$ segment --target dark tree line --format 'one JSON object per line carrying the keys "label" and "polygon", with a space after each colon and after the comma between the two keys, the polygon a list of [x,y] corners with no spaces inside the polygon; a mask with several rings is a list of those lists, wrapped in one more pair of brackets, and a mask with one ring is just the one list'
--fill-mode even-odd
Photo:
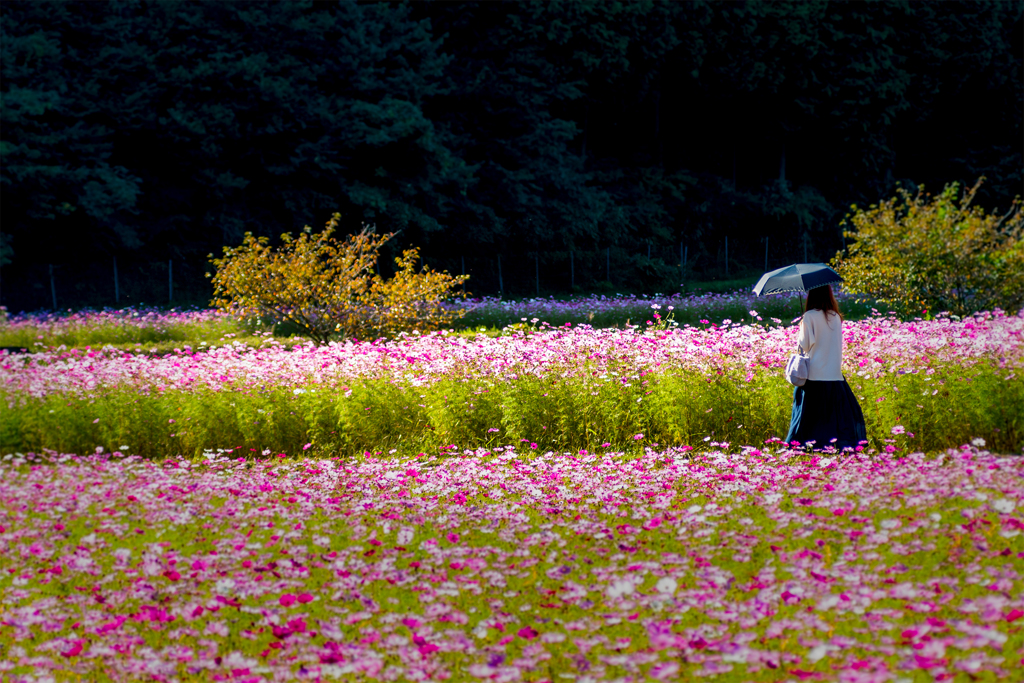
{"label": "dark tree line", "polygon": [[[795,254],[809,242],[818,258],[829,258],[841,244],[838,224],[851,203],[872,203],[891,194],[897,182],[934,188],[987,176],[981,202],[1006,207],[1023,188],[1022,1],[927,2],[810,0],[759,2],[548,0],[536,2],[61,2],[9,0],[0,5],[2,36],[2,169],[2,303],[15,310],[49,304],[48,267],[55,266],[66,304],[113,303],[109,272],[116,257],[125,296],[142,297],[150,280],[166,283],[169,258],[188,297],[205,297],[205,257],[249,232],[272,236],[323,223],[337,210],[351,232],[368,222],[422,247],[427,261],[454,270],[505,254],[507,270],[518,260],[564,269],[570,253],[580,254],[578,283],[606,279],[594,256],[614,254],[616,282],[659,288],[678,281],[680,244],[696,268],[722,276],[724,237],[730,237],[732,268],[759,267],[762,240]],[[486,293],[498,284],[481,274],[469,288]]]}

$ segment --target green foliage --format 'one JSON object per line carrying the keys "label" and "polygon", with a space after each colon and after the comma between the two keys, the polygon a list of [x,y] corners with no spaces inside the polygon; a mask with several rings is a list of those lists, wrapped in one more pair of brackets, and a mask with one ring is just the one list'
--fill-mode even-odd
{"label": "green foliage", "polygon": [[948,311],[958,315],[999,308],[1016,313],[1024,304],[1024,209],[1018,200],[1004,216],[991,214],[971,204],[981,184],[981,180],[961,195],[958,183],[949,184],[939,196],[933,197],[920,189],[915,195],[901,188],[896,197],[864,210],[855,206],[843,223],[851,228],[844,234],[855,241],[833,261],[848,291],[867,294],[906,312],[926,309],[933,312]]}
{"label": "green foliage", "polygon": [[283,245],[276,249],[269,246],[269,239],[246,233],[241,247],[224,247],[224,257],[210,260],[217,269],[213,276],[214,298],[212,305],[243,320],[291,323],[316,342],[325,342],[338,333],[345,337],[363,337],[389,335],[412,330],[430,331],[461,317],[463,311],[444,308],[442,303],[457,295],[453,290],[467,280],[469,276],[453,276],[424,268],[417,272],[418,249],[406,250],[396,261],[396,274],[387,281],[374,271],[381,246],[391,238],[391,234],[378,235],[366,229],[339,242],[332,237],[340,220],[340,214],[335,214],[322,232],[313,235],[309,227],[296,238],[282,234]]}
{"label": "green foliage", "polygon": [[[346,233],[368,222],[421,246],[427,259],[452,255],[493,259],[495,254],[573,252],[688,245],[698,275],[721,266],[714,253],[726,235],[744,268],[764,262],[752,253],[739,256],[738,244],[769,236],[773,262],[800,250],[803,235],[812,236],[818,255],[840,246],[832,221],[837,207],[886,196],[899,176],[937,183],[987,174],[979,204],[1006,204],[1021,184],[1022,58],[1014,40],[1022,9],[1016,2],[957,3],[955,12],[935,3],[705,2],[353,3],[235,3],[113,3],[7,0],[0,22],[0,180],[4,201],[4,301],[13,310],[43,306],[47,285],[39,274],[50,264],[59,265],[57,293],[66,303],[110,304],[110,278],[75,274],[74,292],[59,280],[81,261],[164,262],[171,257],[192,263],[224,244],[237,244],[246,230],[262,237],[296,229],[337,208]],[[616,280],[661,290],[670,269],[624,260]],[[150,272],[124,267],[121,279],[147,282]],[[988,115],[964,119],[964,100]]]}
{"label": "green foliage", "polygon": [[[228,388],[217,391],[129,392],[114,390],[83,399],[54,395],[43,399],[16,397],[17,409],[0,411],[0,452],[56,451],[86,453],[101,445],[111,450],[127,443],[133,453],[159,458],[170,454],[198,455],[211,447],[239,447],[295,454],[308,442],[318,451],[340,455],[397,448],[405,452],[432,452],[453,443],[466,448],[535,442],[540,450],[573,451],[607,443],[619,450],[645,446],[704,445],[704,439],[751,445],[786,433],[793,393],[774,370],[760,370],[751,376],[728,370],[706,376],[692,373],[661,371],[621,382],[634,371],[625,367],[602,378],[533,377],[525,373],[514,381],[494,382],[448,379],[420,387],[414,381],[362,379],[343,386],[307,385],[302,387]],[[1024,383],[1004,379],[1009,371],[988,367],[945,366],[928,376],[915,373],[885,375],[881,378],[852,378],[851,385],[863,407],[869,438],[879,447],[895,423],[915,435],[909,447],[932,452],[984,437],[992,451],[1019,452],[1024,445],[1024,419],[1017,406],[1024,405]]]}

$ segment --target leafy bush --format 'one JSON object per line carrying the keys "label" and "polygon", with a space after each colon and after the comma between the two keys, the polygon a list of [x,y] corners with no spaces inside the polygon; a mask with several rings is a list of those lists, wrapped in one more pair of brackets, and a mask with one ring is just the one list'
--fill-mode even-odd
{"label": "leafy bush", "polygon": [[405,250],[396,260],[396,274],[387,281],[374,272],[381,246],[392,237],[392,233],[378,235],[366,230],[340,241],[332,237],[341,215],[335,214],[322,232],[314,235],[308,227],[296,238],[284,233],[281,248],[270,248],[267,238],[246,233],[241,247],[224,247],[224,257],[210,260],[215,265],[213,306],[242,318],[291,323],[316,342],[327,342],[332,336],[357,337],[392,335],[402,331],[436,329],[463,315],[462,309],[441,306],[443,301],[462,295],[453,290],[469,276],[454,276],[424,268],[417,272],[418,249]]}
{"label": "leafy bush", "polygon": [[919,310],[948,311],[962,316],[972,312],[1000,308],[1013,312],[1024,306],[1024,212],[1018,200],[1005,215],[989,214],[972,203],[981,180],[960,197],[959,184],[951,183],[936,198],[919,190],[915,195],[901,188],[896,197],[864,210],[854,206],[842,225],[854,227],[843,234],[856,240],[832,261],[844,279],[844,290],[867,294],[904,312]]}

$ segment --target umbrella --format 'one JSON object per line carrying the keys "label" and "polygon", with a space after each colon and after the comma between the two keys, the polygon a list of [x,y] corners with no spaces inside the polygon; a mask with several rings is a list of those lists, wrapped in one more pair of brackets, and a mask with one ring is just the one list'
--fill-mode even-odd
{"label": "umbrella", "polygon": [[843,282],[842,278],[831,268],[825,264],[819,263],[803,263],[790,265],[767,273],[762,276],[753,290],[756,295],[786,292],[803,292],[813,288]]}

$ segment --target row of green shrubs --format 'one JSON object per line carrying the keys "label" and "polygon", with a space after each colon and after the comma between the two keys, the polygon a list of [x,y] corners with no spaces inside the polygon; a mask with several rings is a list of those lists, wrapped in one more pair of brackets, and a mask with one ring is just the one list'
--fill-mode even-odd
{"label": "row of green shrubs", "polygon": [[[244,453],[300,454],[304,451],[341,456],[366,451],[436,452],[452,445],[462,448],[506,445],[543,450],[573,451],[598,447],[626,449],[648,446],[690,445],[699,448],[713,441],[756,446],[773,437],[784,437],[788,426],[792,390],[775,371],[761,371],[747,383],[742,375],[728,372],[710,377],[688,372],[652,374],[634,382],[585,385],[583,378],[524,378],[487,385],[445,379],[427,387],[376,380],[357,381],[347,389],[323,387],[207,390],[142,393],[120,390],[85,399],[54,395],[44,399],[15,398],[16,408],[0,410],[0,447],[2,453],[52,450],[69,453],[91,452],[97,447],[156,457],[172,454],[198,455],[211,448],[242,448]],[[887,375],[851,381],[864,409],[872,448],[891,446],[933,451],[984,438],[994,451],[1021,452],[1024,447],[1024,382],[1003,379],[1004,370],[979,367],[967,369],[951,365],[937,370],[927,383],[920,374]],[[915,437],[891,435],[897,424]]]}

